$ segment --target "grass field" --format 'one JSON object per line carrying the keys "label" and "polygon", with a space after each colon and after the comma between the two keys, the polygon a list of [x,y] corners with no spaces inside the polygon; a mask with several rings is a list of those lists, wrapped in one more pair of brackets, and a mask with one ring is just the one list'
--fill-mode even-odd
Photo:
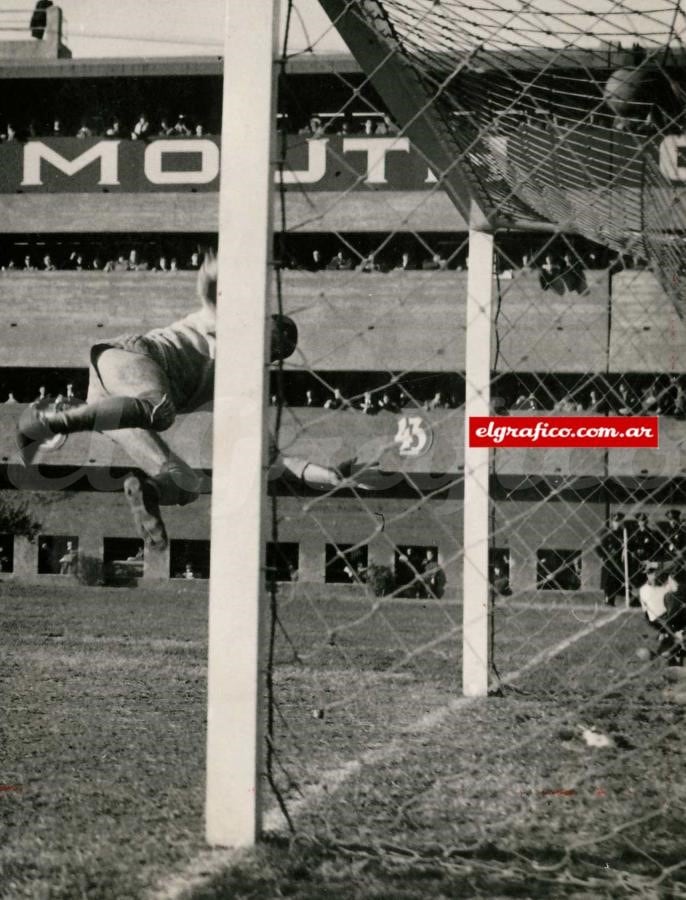
{"label": "grass field", "polygon": [[[502,688],[486,701],[463,701],[459,695],[459,609],[452,603],[311,594],[303,584],[282,595],[275,647],[274,777],[297,830],[291,835],[268,790],[267,840],[223,869],[203,851],[206,596],[200,584],[128,591],[75,586],[31,587],[5,582],[2,588],[0,775],[0,896],[11,898],[122,898],[186,896],[197,898],[377,898],[686,896],[683,707],[664,695],[667,673],[661,660],[640,661],[635,650],[654,640],[636,612],[598,610],[591,598],[516,598],[499,604],[495,620],[495,658]],[[612,739],[610,747],[590,747],[582,729],[593,728]]]}

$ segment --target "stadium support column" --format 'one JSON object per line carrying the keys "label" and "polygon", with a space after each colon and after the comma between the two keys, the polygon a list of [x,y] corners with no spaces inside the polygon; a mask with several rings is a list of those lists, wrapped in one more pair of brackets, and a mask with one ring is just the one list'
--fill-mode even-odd
{"label": "stadium support column", "polygon": [[463,607],[463,661],[462,672],[463,694],[467,696],[485,696],[488,692],[489,652],[489,617],[490,591],[488,573],[489,530],[489,452],[488,448],[474,448],[469,445],[469,418],[473,416],[488,416],[490,411],[490,382],[494,239],[493,234],[472,230],[469,237],[469,260],[466,309],[465,404],[464,526]]}
{"label": "stadium support column", "polygon": [[206,803],[206,838],[211,845],[242,847],[254,844],[261,826],[262,655],[264,544],[262,529],[266,499],[265,475],[267,450],[264,412],[267,391],[265,357],[271,228],[274,52],[277,38],[276,3],[226,0],[222,150],[219,226],[219,272],[217,316],[217,360],[215,380],[210,594]]}

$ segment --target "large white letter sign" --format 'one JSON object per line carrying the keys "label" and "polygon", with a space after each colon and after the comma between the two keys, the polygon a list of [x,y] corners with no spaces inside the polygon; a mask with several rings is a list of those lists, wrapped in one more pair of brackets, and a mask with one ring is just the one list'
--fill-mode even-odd
{"label": "large white letter sign", "polygon": [[24,161],[22,186],[39,186],[43,184],[41,173],[41,162],[44,161],[68,176],[72,176],[97,160],[100,159],[100,177],[98,185],[118,185],[118,151],[119,141],[101,141],[71,160],[66,159],[53,149],[40,141],[29,141],[24,148]]}
{"label": "large white letter sign", "polygon": [[392,137],[386,138],[375,137],[371,138],[343,138],[343,152],[363,152],[367,154],[367,165],[365,183],[387,184],[386,171],[386,153],[393,151],[398,151],[408,153],[410,149],[409,139],[405,137]]}
{"label": "large white letter sign", "polygon": [[[326,150],[329,139],[307,139],[307,145],[308,153],[307,168],[303,170],[284,170],[282,176],[282,184],[312,184],[321,180],[326,172]],[[277,171],[274,178],[278,182],[279,173]]]}
{"label": "large white letter sign", "polygon": [[[217,177],[219,170],[219,148],[213,141],[195,138],[176,140],[160,140],[152,142],[146,147],[144,162],[145,177],[153,184],[207,184]],[[163,170],[163,159],[165,154],[195,154],[198,158],[198,168],[191,170]]]}

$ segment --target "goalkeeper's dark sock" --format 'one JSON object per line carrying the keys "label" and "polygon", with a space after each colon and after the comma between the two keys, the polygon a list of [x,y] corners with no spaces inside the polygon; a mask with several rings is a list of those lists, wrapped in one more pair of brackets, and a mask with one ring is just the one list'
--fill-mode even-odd
{"label": "goalkeeper's dark sock", "polygon": [[166,396],[156,402],[150,399],[125,397],[107,397],[92,403],[57,412],[43,411],[39,414],[42,422],[54,433],[66,434],[87,431],[104,431],[128,428],[139,428],[163,431],[173,423],[175,416],[175,409]]}

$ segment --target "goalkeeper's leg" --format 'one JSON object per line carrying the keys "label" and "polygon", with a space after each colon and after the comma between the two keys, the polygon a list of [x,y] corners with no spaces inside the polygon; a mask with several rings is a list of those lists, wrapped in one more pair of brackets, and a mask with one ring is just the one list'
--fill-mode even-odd
{"label": "goalkeeper's leg", "polygon": [[175,409],[169,398],[170,390],[166,375],[155,361],[141,354],[111,347],[100,354],[92,370],[88,403],[56,413],[29,409],[19,423],[18,438],[22,457],[27,464],[32,461],[42,442],[53,435],[85,431],[104,431],[125,450],[147,477],[132,474],[126,479],[125,490],[138,530],[149,544],[161,548],[167,543],[166,531],[159,512],[159,505],[183,505],[197,498],[202,481],[185,462],[174,454],[158,433],[170,427],[175,417]]}

